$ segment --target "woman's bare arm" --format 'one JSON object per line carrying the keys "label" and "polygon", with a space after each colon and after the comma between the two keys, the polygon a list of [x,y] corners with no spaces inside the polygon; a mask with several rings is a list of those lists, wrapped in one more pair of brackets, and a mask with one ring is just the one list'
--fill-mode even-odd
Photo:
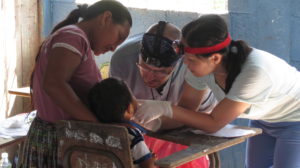
{"label": "woman's bare arm", "polygon": [[71,87],[68,82],[70,81],[71,77],[75,70],[81,62],[81,58],[76,54],[64,48],[55,48],[51,51],[47,66],[43,83],[43,87],[45,91],[52,100],[67,113],[76,119],[80,120],[89,121],[98,121],[95,117],[82,102]]}
{"label": "woman's bare arm", "polygon": [[187,82],[184,82],[183,91],[180,101],[178,104],[178,106],[194,111],[196,111],[198,110],[204,96],[207,92],[207,90],[198,90],[189,85]]}
{"label": "woman's bare arm", "polygon": [[[186,109],[194,111],[196,111],[199,109],[200,103],[201,105],[203,95],[206,93],[206,90],[200,90],[200,91],[195,89],[186,82],[184,82],[183,88],[183,92],[180,100],[178,104],[178,106],[183,107]],[[179,127],[183,126],[184,124],[174,120],[167,117],[161,117],[162,121],[162,123],[161,130],[178,128]]]}
{"label": "woman's bare arm", "polygon": [[246,103],[233,101],[229,99],[225,98],[218,104],[210,114],[204,113],[199,113],[177,106],[173,106],[173,119],[184,124],[210,133],[218,131],[220,129],[235,119],[241,114],[247,110],[250,106],[250,104]]}

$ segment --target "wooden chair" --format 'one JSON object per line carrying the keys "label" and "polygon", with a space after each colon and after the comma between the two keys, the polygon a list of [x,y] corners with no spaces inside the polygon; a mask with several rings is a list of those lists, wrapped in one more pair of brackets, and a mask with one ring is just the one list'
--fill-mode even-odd
{"label": "wooden chair", "polygon": [[76,121],[60,121],[56,123],[56,127],[58,132],[58,164],[65,168],[91,168],[95,167],[120,168],[129,168],[133,167],[133,162],[131,157],[130,148],[130,141],[128,137],[127,131],[126,127],[109,125],[107,124],[91,123]]}
{"label": "wooden chair", "polygon": [[[92,123],[77,121],[57,121],[56,126],[58,135],[58,163],[60,167],[67,168],[97,168],[101,167],[110,168],[134,168],[130,150],[130,141],[126,127],[107,124]],[[177,152],[165,158],[156,161],[156,165],[162,168],[171,167],[175,167],[197,158],[193,157],[189,157],[194,155],[192,148]]]}

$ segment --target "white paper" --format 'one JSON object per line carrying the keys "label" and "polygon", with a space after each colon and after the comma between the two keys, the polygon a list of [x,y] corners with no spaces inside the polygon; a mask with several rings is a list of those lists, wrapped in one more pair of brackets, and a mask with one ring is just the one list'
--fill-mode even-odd
{"label": "white paper", "polygon": [[24,136],[26,136],[29,129],[30,125],[36,114],[36,111],[34,111],[29,114],[27,113],[20,114],[6,119],[0,122],[0,137],[5,138],[14,138]]}
{"label": "white paper", "polygon": [[239,128],[238,126],[230,124],[229,124],[227,125],[218,131],[214,133],[208,134],[210,133],[205,133],[204,131],[200,130],[190,130],[195,134],[202,134],[214,136],[219,137],[229,137],[227,138],[234,137],[238,137],[247,135],[256,133],[252,130]]}

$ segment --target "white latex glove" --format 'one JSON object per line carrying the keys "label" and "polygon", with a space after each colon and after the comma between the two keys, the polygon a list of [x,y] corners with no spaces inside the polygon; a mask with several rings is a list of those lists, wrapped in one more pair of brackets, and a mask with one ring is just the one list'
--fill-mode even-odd
{"label": "white latex glove", "polygon": [[162,119],[159,118],[155,119],[147,123],[143,124],[144,127],[149,130],[155,132],[159,130],[161,126],[162,121],[160,120]]}
{"label": "white latex glove", "polygon": [[173,117],[173,113],[171,105],[171,102],[167,101],[148,100],[138,100],[138,107],[136,112],[134,116],[134,119],[140,123],[143,124],[149,123],[149,122],[162,116],[165,116],[171,118]]}

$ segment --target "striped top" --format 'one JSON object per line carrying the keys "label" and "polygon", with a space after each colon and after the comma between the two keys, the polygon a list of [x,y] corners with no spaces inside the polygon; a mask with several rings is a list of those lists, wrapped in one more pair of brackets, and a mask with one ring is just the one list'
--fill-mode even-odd
{"label": "striped top", "polygon": [[137,124],[131,121],[129,121],[127,126],[126,126],[128,131],[130,140],[131,140],[131,144],[130,147],[134,163],[135,166],[138,167],[138,165],[147,160],[153,157],[153,156],[148,147],[145,143],[143,135],[144,133],[145,135],[146,131],[144,128]]}

